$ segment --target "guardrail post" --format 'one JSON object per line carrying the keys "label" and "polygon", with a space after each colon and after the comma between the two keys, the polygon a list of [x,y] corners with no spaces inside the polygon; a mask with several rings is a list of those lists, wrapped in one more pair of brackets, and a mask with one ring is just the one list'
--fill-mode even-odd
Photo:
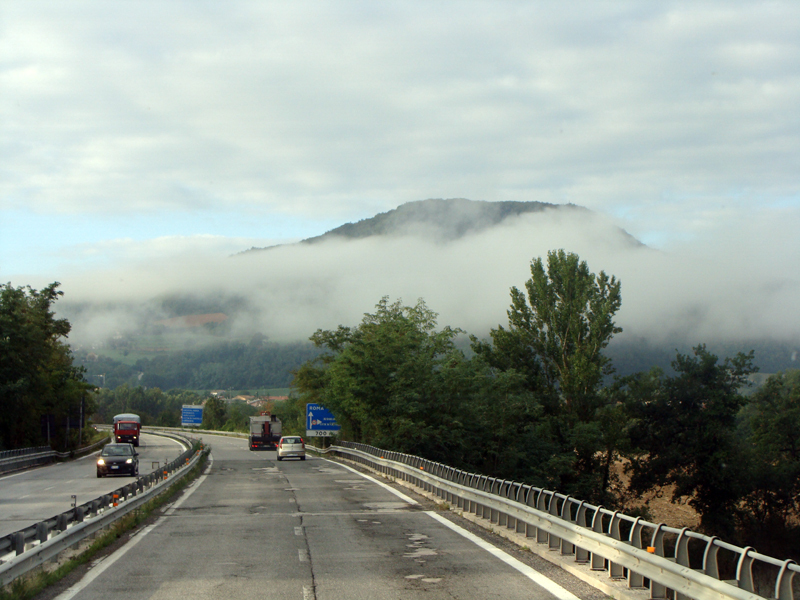
{"label": "guardrail post", "polygon": [[[655,555],[662,557],[664,557],[664,547],[663,542],[665,524],[659,523],[654,531],[651,542],[651,546]],[[655,581],[651,580],[650,585],[651,594],[650,595],[651,600],[655,600],[668,598],[667,587]]]}
{"label": "guardrail post", "polygon": [[17,556],[21,554],[25,551],[25,541],[24,532],[20,531],[13,534],[12,547]]}
{"label": "guardrail post", "polygon": [[[553,492],[542,490],[538,496],[536,508],[542,512],[547,512],[549,508],[549,502],[546,502],[545,495],[548,494],[552,497]],[[537,543],[543,544],[548,542],[548,533],[541,528],[537,528]]]}
{"label": "guardrail post", "polygon": [[[586,513],[587,507],[585,501],[581,501],[577,509],[575,523],[580,527],[584,528],[587,526]],[[590,554],[588,550],[575,546],[575,562],[582,564],[588,563],[590,559]]]}
{"label": "guardrail post", "polygon": [[[503,513],[498,510],[492,510],[490,517],[490,522],[495,523],[501,526],[505,525],[504,524],[503,519]],[[491,494],[501,496],[503,487],[506,481],[503,480],[495,480],[492,487]]]}
{"label": "guardrail post", "polygon": [[36,526],[36,538],[41,544],[47,541],[49,537],[48,527],[46,522],[39,522]]}
{"label": "guardrail post", "polygon": [[[541,491],[534,487],[530,487],[527,494],[525,504],[531,507],[535,507],[538,505],[537,494],[541,496]],[[532,538],[536,537],[538,542],[538,527],[529,523],[525,523],[525,534],[526,538]]]}
{"label": "guardrail post", "polygon": [[[515,482],[511,482],[507,489],[507,493],[506,498],[513,501],[517,501],[518,496],[521,488],[521,484]],[[518,519],[510,515],[507,515],[507,521],[506,525],[508,529],[514,530],[515,532],[518,531]]]}
{"label": "guardrail post", "polygon": [[[497,481],[496,478],[491,477],[487,478],[484,490],[485,491],[491,494],[495,493],[495,485]],[[483,509],[483,516],[487,519],[492,523],[496,522],[495,517],[496,511],[488,507],[484,506]]]}
{"label": "guardrail post", "polygon": [[[687,534],[689,530],[689,527],[684,527],[681,531],[677,540],[676,544],[674,557],[677,564],[683,566],[690,567],[690,560],[688,550],[688,546],[689,538]],[[690,600],[689,597],[676,591],[675,596],[676,600]]]}
{"label": "guardrail post", "polygon": [[82,506],[80,506],[75,508],[75,521],[79,523],[84,521],[85,513],[85,508]]}
{"label": "guardrail post", "polygon": [[717,536],[713,536],[707,543],[704,553],[703,560],[703,565],[702,569],[705,574],[719,580],[719,573],[717,555],[720,547],[716,545]]}
{"label": "guardrail post", "polygon": [[[526,504],[526,500],[531,486],[521,485],[517,491],[517,497],[514,499],[519,503]],[[526,533],[527,526],[525,522],[518,519],[517,518],[516,523],[515,532],[521,534]]]}
{"label": "guardrail post", "polygon": [[[604,533],[603,524],[603,518],[602,507],[596,507],[593,517],[591,529],[595,532],[603,534]],[[603,571],[606,569],[605,562],[605,558],[596,553],[592,552],[591,555],[591,570],[596,571]]]}
{"label": "guardrail post", "polygon": [[796,563],[790,559],[784,562],[777,577],[774,596],[778,600],[794,600],[793,587],[793,580],[796,573],[788,568]]}
{"label": "guardrail post", "polygon": [[[558,497],[554,492],[550,499],[548,510],[549,514],[560,518],[560,512],[558,506]],[[560,550],[561,546],[561,539],[557,537],[553,534],[549,532],[548,537],[548,548],[551,550]]]}
{"label": "guardrail post", "polygon": [[752,573],[752,568],[753,558],[748,555],[755,550],[749,546],[744,548],[740,556],[737,566],[736,576],[738,587],[750,592],[755,592],[754,587]]}
{"label": "guardrail post", "polygon": [[[498,495],[507,500],[508,490],[508,483],[505,479],[498,485]],[[502,511],[498,511],[498,515],[497,522],[499,526],[504,527],[508,527],[508,515]]]}
{"label": "guardrail post", "polygon": [[[609,528],[609,535],[616,540],[621,541],[620,520],[619,511],[615,511],[612,516]],[[609,561],[608,570],[609,568],[609,577],[613,579],[625,579],[624,568],[620,565],[613,562]]]}
{"label": "guardrail post", "polygon": [[68,524],[68,517],[66,513],[60,513],[57,518],[56,529],[61,532],[66,531]]}
{"label": "guardrail post", "polygon": [[[560,518],[568,522],[572,522],[572,500],[570,496],[567,496],[563,501]],[[562,539],[561,544],[561,556],[568,556],[574,554],[575,548],[573,544]]]}
{"label": "guardrail post", "polygon": [[[643,526],[641,523],[641,517],[636,517],[630,531],[628,543],[636,548],[641,549],[642,547],[642,534]],[[644,577],[640,574],[630,570],[628,572],[628,588],[635,589],[639,589],[644,588]]]}

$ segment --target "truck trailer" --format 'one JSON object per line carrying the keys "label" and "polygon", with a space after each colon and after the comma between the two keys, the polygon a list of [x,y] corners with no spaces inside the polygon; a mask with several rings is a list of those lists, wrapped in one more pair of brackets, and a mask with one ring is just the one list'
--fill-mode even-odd
{"label": "truck trailer", "polygon": [[139,446],[141,431],[141,419],[137,414],[124,413],[113,416],[113,426],[114,438],[117,443],[130,443],[137,447]]}
{"label": "truck trailer", "polygon": [[274,415],[272,415],[268,412],[263,412],[258,416],[250,416],[250,423],[249,448],[251,451],[260,450],[272,450],[277,449],[277,445],[282,435],[282,425],[280,420]]}

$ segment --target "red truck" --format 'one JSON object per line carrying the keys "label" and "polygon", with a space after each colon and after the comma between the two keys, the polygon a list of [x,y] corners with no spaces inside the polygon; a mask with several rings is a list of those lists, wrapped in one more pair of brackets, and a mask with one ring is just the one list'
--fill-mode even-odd
{"label": "red truck", "polygon": [[138,447],[141,433],[141,420],[138,415],[125,413],[117,415],[113,417],[113,422],[114,438],[117,443],[131,443],[133,446]]}

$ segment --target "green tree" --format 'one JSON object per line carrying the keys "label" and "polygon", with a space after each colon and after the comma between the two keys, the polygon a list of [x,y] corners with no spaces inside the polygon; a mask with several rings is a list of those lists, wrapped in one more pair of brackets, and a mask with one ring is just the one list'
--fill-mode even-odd
{"label": "green tree", "polygon": [[73,366],[71,351],[64,340],[70,331],[70,323],[65,319],[56,319],[51,305],[64,293],[57,290],[59,283],[54,283],[39,291],[29,288],[13,287],[9,284],[0,287],[0,412],[4,416],[0,421],[0,448],[12,448],[41,444],[45,439],[42,433],[43,423],[47,424],[51,442],[61,449],[73,447],[77,441],[78,433],[75,426],[80,416],[82,403],[87,414],[93,410],[90,401],[87,405],[87,392],[93,387],[84,381],[83,369]]}
{"label": "green tree", "polygon": [[673,365],[677,375],[660,379],[658,371],[636,381],[637,390],[647,390],[647,395],[631,394],[627,407],[636,421],[632,431],[632,444],[638,450],[631,458],[631,489],[639,492],[674,484],[673,501],[688,497],[688,502],[701,516],[701,528],[710,533],[729,536],[733,533],[739,510],[739,504],[746,491],[746,452],[736,434],[736,417],[745,401],[739,390],[748,384],[748,376],[758,369],[752,365],[753,353],[741,353],[722,362],[703,345],[695,346],[692,357],[678,353]]}
{"label": "green tree", "polygon": [[747,512],[745,527],[770,538],[785,537],[788,531],[796,539],[797,528],[795,524],[800,514],[800,370],[794,369],[773,375],[751,396],[744,412],[746,425],[749,429],[752,450],[749,488],[745,501]]}
{"label": "green tree", "polygon": [[343,428],[343,434],[351,439],[401,451],[423,453],[429,456],[443,456],[453,442],[458,424],[453,421],[459,399],[445,393],[443,374],[464,360],[463,353],[455,349],[453,339],[460,331],[448,327],[436,332],[436,314],[420,299],[414,307],[403,306],[399,300],[391,304],[385,296],[377,305],[375,314],[366,314],[359,326],[353,329],[341,326],[335,331],[318,330],[311,338],[317,346],[328,350],[329,354],[298,370],[295,377],[295,386],[300,390],[303,402],[318,401],[334,413]]}
{"label": "green tree", "polygon": [[601,271],[596,275],[591,273],[586,262],[579,259],[578,255],[560,250],[548,252],[546,272],[541,257],[531,263],[531,279],[525,283],[527,295],[514,286],[511,291],[512,304],[508,313],[510,330],[517,333],[528,346],[536,358],[546,385],[559,393],[561,400],[584,420],[591,418],[593,410],[592,402],[604,376],[611,372],[610,361],[602,353],[614,335],[623,330],[614,323],[613,317],[621,305],[620,282]]}
{"label": "green tree", "polygon": [[511,306],[508,312],[508,326],[491,330],[489,342],[472,337],[472,349],[496,372],[514,372],[523,377],[524,385],[535,397],[542,409],[533,419],[530,428],[547,451],[537,458],[543,466],[537,477],[546,477],[551,485],[564,492],[595,501],[609,501],[608,490],[612,483],[611,467],[622,441],[617,427],[622,413],[613,407],[617,400],[602,391],[603,378],[613,371],[610,361],[602,352],[615,334],[622,330],[614,324],[614,316],[621,305],[620,282],[601,271],[596,276],[577,255],[560,250],[548,252],[547,266],[540,257],[531,262],[531,277],[525,284],[525,293],[516,287],[511,288]]}
{"label": "green tree", "polygon": [[214,430],[218,431],[222,429],[226,421],[226,405],[219,397],[210,397],[205,403],[203,413],[203,420],[202,425],[203,429]]}

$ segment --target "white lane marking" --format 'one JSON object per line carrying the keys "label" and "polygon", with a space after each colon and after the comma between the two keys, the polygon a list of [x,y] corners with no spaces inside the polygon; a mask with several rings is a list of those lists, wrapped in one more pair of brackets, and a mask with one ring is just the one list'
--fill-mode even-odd
{"label": "white lane marking", "polygon": [[[185,443],[170,437],[163,436],[159,436],[157,437],[162,438],[177,444],[181,446],[184,450],[188,450],[188,447]],[[145,433],[147,432],[142,432]]]}
{"label": "white lane marking", "polygon": [[0,481],[11,478],[26,474],[28,474],[33,471],[31,470],[25,470],[27,471],[22,471],[18,473],[13,474],[2,477],[0,477]]}
{"label": "white lane marking", "polygon": [[303,527],[294,527],[294,534],[297,536],[302,536],[303,534]]}
{"label": "white lane marking", "polygon": [[25,495],[18,498],[21,499],[19,500],[24,499],[30,496],[30,494]]}
{"label": "white lane marking", "polygon": [[298,549],[298,556],[299,560],[301,563],[305,563],[309,562],[309,558],[308,551],[305,549]]}
{"label": "white lane marking", "polygon": [[303,600],[313,600],[315,599],[315,595],[313,586],[305,586],[304,584],[303,589]]}
{"label": "white lane marking", "polygon": [[[161,517],[154,523],[133,536],[131,540],[116,551],[101,561],[89,570],[85,577],[73,586],[55,598],[55,600],[70,600],[77,594],[84,589],[138,543],[150,532],[166,520],[167,511],[164,516]],[[196,484],[186,489],[183,496],[173,506],[171,510],[178,507],[197,489],[198,485]],[[211,468],[213,460],[209,454],[209,464],[204,475],[197,482],[203,481]]]}
{"label": "white lane marking", "polygon": [[126,544],[92,568],[82,580],[55,598],[55,600],[70,600],[77,594],[84,589],[132,548],[151,531],[157,527],[165,518],[161,517],[152,525],[147,527],[137,534]]}
{"label": "white lane marking", "polygon": [[372,477],[362,473],[346,465],[340,463],[336,463],[327,459],[321,459],[349,470],[366,479],[384,488],[403,500],[404,501],[410,504],[419,504],[417,501],[402,493],[394,489],[388,485]]}
{"label": "white lane marking", "polygon": [[432,511],[424,511],[427,515],[469,540],[507,564],[521,573],[538,585],[560,600],[579,600],[577,597],[559,585],[540,573],[475,535],[441,516]]}
{"label": "white lane marking", "polygon": [[54,485],[54,486],[47,487],[43,489],[43,491],[47,491],[52,489],[57,486]]}

